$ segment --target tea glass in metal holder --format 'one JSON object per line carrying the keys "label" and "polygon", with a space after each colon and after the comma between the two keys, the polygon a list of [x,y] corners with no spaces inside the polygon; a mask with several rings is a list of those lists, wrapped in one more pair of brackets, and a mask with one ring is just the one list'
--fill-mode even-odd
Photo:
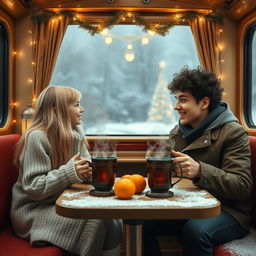
{"label": "tea glass in metal holder", "polygon": [[116,173],[117,157],[107,156],[105,157],[92,157],[92,164],[91,162],[92,170],[92,180],[91,184],[95,188],[89,191],[90,195],[97,196],[110,196],[114,195],[113,186],[115,181],[116,175]]}
{"label": "tea glass in metal holder", "polygon": [[[177,183],[181,180],[183,175],[180,176],[178,180],[173,183],[172,182],[172,172],[174,169],[174,165],[172,162],[172,158],[168,156],[169,157],[148,157],[147,160],[148,182],[148,183],[150,190],[146,192],[146,196],[150,197],[159,198],[164,198],[171,197],[175,194],[173,192],[169,190],[171,188]],[[182,174],[182,170],[181,168],[181,172]]]}

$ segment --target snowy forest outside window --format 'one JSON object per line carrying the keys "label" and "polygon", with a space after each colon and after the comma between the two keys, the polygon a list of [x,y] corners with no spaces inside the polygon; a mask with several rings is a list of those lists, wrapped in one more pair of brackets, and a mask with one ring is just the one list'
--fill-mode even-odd
{"label": "snowy forest outside window", "polygon": [[174,73],[179,72],[185,65],[195,69],[199,64],[197,53],[192,34],[189,26],[175,26],[166,37],[155,34],[143,32],[138,26],[130,25],[121,25],[115,26],[109,31],[92,36],[84,30],[75,25],[70,25],[67,30],[63,41],[50,85],[65,85],[78,89],[82,94],[81,104],[85,109],[82,121],[86,135],[167,135],[171,129],[178,122],[178,117],[173,109],[175,102],[174,96],[170,95],[166,85],[171,82]]}

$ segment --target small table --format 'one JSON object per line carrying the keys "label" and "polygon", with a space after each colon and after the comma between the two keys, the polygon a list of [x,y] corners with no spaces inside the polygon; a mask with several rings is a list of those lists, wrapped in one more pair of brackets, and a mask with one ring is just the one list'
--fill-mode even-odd
{"label": "small table", "polygon": [[[118,199],[114,196],[110,197],[94,197],[89,195],[89,191],[93,187],[87,184],[75,184],[63,192],[56,202],[56,213],[65,217],[81,219],[123,219],[125,224],[125,248],[126,256],[142,256],[142,227],[141,220],[148,219],[180,219],[203,218],[209,218],[219,215],[221,211],[220,202],[205,190],[198,188],[188,179],[183,179],[171,189],[174,193],[174,197],[161,199],[145,197],[145,193],[140,195],[136,195],[130,200],[124,200]],[[147,187],[145,191],[149,189]]]}

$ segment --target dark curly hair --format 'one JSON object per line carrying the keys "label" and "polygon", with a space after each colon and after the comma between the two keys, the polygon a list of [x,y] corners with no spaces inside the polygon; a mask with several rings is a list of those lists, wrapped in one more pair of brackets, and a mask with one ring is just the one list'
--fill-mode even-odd
{"label": "dark curly hair", "polygon": [[221,88],[220,80],[217,79],[216,75],[212,72],[206,71],[199,67],[196,69],[190,69],[186,66],[178,73],[174,74],[174,78],[172,82],[168,86],[168,88],[171,92],[173,94],[178,91],[187,92],[191,93],[191,95],[195,98],[197,103],[205,97],[207,97],[211,100],[208,108],[210,112],[211,111],[220,104],[222,97],[223,88]]}

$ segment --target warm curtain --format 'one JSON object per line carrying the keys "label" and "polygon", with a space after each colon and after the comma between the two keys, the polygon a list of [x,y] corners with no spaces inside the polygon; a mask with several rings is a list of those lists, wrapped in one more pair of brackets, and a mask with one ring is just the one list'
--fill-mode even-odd
{"label": "warm curtain", "polygon": [[50,81],[52,73],[53,72],[61,44],[69,22],[69,17],[62,17],[58,18],[51,19],[45,22],[35,22],[33,25],[32,37],[33,39],[32,55],[34,67],[33,72],[33,97],[37,98],[40,93],[43,89],[47,87]]}
{"label": "warm curtain", "polygon": [[220,42],[219,33],[219,24],[213,21],[202,18],[195,18],[188,21],[191,28],[194,38],[199,58],[199,61],[202,68],[215,73],[219,78],[220,72],[220,51],[218,47]]}

